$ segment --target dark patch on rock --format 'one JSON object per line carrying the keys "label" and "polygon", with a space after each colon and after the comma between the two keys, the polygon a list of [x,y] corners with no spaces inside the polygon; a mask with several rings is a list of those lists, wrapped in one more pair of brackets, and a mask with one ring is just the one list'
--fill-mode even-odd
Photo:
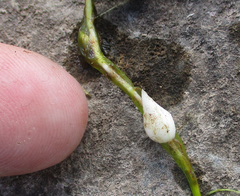
{"label": "dark patch on rock", "polygon": [[236,22],[238,23],[233,23],[229,28],[230,41],[231,40],[235,40],[239,45],[240,41],[240,22]]}
{"label": "dark patch on rock", "polygon": [[146,89],[150,96],[152,97],[164,107],[168,107],[176,104],[181,101],[185,89],[189,83],[189,78],[191,70],[191,63],[188,55],[181,46],[173,42],[169,44],[165,41],[161,39],[141,37],[131,39],[125,34],[118,31],[116,26],[112,25],[108,20],[100,19],[96,24],[99,30],[103,45],[103,50],[106,55],[124,71],[133,82],[135,86],[139,86],[144,89]]}
{"label": "dark patch on rock", "polygon": [[[164,107],[168,108],[169,106],[177,104],[181,101],[185,89],[189,83],[189,78],[191,70],[191,63],[188,55],[181,46],[173,42],[169,44],[165,41],[161,39],[141,37],[131,39],[125,34],[117,30],[117,27],[106,20],[99,18],[96,22],[96,26],[98,31],[102,49],[105,55],[115,63],[116,63],[119,68],[123,70],[135,85],[147,90],[149,95]],[[80,24],[78,24],[71,36],[72,44],[69,48],[69,55],[65,61],[64,66],[81,84],[97,80],[101,75],[98,71],[94,69],[84,61],[83,57],[80,56],[78,50],[77,37]]]}

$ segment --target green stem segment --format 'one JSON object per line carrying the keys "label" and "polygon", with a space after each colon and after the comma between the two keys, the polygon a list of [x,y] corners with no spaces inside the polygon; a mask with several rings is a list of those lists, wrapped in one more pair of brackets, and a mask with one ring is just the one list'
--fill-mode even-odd
{"label": "green stem segment", "polygon": [[175,138],[170,142],[161,144],[164,149],[169,153],[180,168],[181,168],[185,175],[189,183],[193,196],[201,196],[201,195],[197,179],[193,169],[190,161],[187,154],[183,143],[180,136],[179,136],[177,132]]}
{"label": "green stem segment", "polygon": [[80,52],[84,56],[86,61],[93,67],[98,70],[110,80],[125,92],[132,99],[134,103],[143,114],[141,97],[138,91],[138,88],[135,88],[130,79],[112,62],[106,57],[104,55],[101,50],[97,33],[94,24],[95,15],[94,12],[94,2],[91,0],[90,1],[86,0],[85,4],[84,15],[83,19],[82,24],[79,30],[78,40]]}
{"label": "green stem segment", "polygon": [[240,191],[238,191],[230,189],[217,189],[212,191],[209,192],[209,194],[208,192],[206,196],[208,196],[215,193],[220,192],[232,192],[240,194]]}
{"label": "green stem segment", "polygon": [[[85,4],[84,15],[81,26],[79,30],[78,40],[80,52],[87,62],[93,67],[98,70],[103,74],[116,85],[121,89],[132,99],[134,103],[143,115],[143,111],[141,95],[141,88],[135,87],[129,78],[112,62],[106,57],[104,55],[101,50],[97,33],[94,25],[95,15],[95,9],[93,0],[85,0]],[[197,179],[186,152],[185,148],[179,135],[176,133],[175,139],[170,142],[161,144],[166,151],[170,154],[178,165],[182,170],[186,176],[193,194],[193,196],[201,196],[201,195]]]}

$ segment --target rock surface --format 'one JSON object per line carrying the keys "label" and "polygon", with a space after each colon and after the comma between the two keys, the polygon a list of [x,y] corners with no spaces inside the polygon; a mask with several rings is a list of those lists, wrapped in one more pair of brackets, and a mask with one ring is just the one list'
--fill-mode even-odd
{"label": "rock surface", "polygon": [[[100,18],[97,24],[102,40],[103,49],[107,56],[122,68],[136,85],[142,87],[161,105],[169,110],[175,119],[176,127],[183,140],[199,180],[201,190],[204,196],[210,190],[221,188],[230,188],[240,190],[240,147],[239,143],[240,131],[240,1],[218,0],[214,1],[208,0],[132,0]],[[15,195],[25,196],[36,195],[143,195],[180,196],[191,195],[187,181],[181,171],[160,145],[149,140],[144,132],[141,115],[128,97],[103,76],[83,62],[79,57],[77,49],[77,33],[83,13],[84,1],[67,0],[61,1],[37,0],[39,1],[28,0],[22,1],[13,0],[9,1],[0,1],[0,41],[28,49],[44,55],[63,66],[75,77],[92,96],[89,100],[89,122],[84,138],[76,150],[63,162],[53,167],[28,175],[0,178],[0,195],[6,196]],[[122,1],[96,0],[96,9],[101,13]],[[214,195],[236,195],[227,192]]]}

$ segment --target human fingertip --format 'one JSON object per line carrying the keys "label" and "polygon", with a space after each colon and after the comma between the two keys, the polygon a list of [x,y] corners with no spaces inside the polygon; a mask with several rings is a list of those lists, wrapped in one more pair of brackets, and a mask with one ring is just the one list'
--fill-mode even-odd
{"label": "human fingertip", "polygon": [[0,111],[1,115],[0,122],[0,132],[1,136],[0,141],[0,176],[7,176],[24,174],[34,172],[49,167],[58,163],[65,159],[78,145],[81,140],[87,125],[88,111],[87,99],[79,83],[68,73],[60,66],[47,58],[37,53],[20,48],[4,44],[0,44],[0,106]]}

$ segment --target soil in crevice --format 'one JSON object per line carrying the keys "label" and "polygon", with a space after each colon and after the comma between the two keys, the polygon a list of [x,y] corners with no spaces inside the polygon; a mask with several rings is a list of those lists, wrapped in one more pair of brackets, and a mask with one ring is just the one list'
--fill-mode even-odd
{"label": "soil in crevice", "polygon": [[236,22],[238,23],[233,23],[229,28],[229,33],[231,42],[232,41],[236,41],[239,45],[240,43],[240,22]]}

